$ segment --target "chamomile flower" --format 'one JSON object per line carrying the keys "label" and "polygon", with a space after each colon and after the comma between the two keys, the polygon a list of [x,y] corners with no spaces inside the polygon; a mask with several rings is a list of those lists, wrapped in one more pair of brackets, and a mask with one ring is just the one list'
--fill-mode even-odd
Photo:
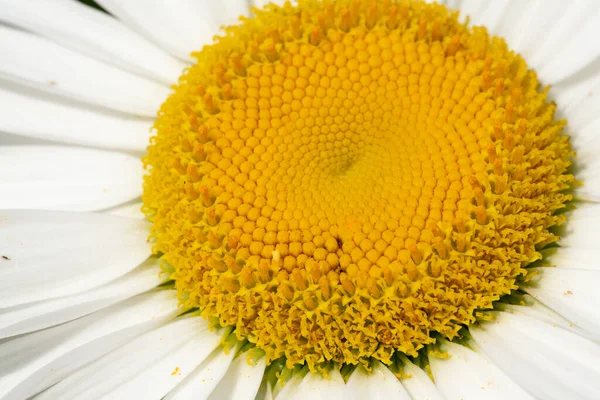
{"label": "chamomile flower", "polygon": [[274,4],[248,4],[242,0],[220,2],[101,0],[105,13],[69,0],[36,2],[4,0],[1,4],[0,120],[0,234],[0,398],[287,399],[293,398],[368,399],[596,398],[600,385],[600,297],[595,285],[598,278],[600,195],[596,154],[599,144],[597,102],[600,8],[593,2],[450,1],[442,4],[413,0],[304,0]]}

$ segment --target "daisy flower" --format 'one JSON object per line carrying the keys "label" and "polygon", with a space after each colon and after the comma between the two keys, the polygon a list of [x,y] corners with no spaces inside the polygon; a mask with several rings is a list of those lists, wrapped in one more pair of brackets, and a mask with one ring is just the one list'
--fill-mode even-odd
{"label": "daisy flower", "polygon": [[600,8],[595,1],[450,1],[432,4],[419,0],[301,0],[290,2],[100,0],[101,11],[71,0],[0,0],[0,104],[0,399],[391,399],[597,399],[600,388],[600,313],[598,224],[600,217],[599,145]]}

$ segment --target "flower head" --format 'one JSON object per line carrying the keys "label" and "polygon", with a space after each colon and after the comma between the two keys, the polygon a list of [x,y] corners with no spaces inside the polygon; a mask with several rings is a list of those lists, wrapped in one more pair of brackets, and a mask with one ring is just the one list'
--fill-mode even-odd
{"label": "flower head", "polygon": [[567,172],[573,154],[562,130],[565,121],[554,121],[555,109],[533,71],[499,38],[489,36],[485,28],[469,28],[444,6],[419,2],[339,2],[301,1],[299,5],[271,6],[228,30],[225,35],[195,54],[198,61],[184,76],[160,112],[148,157],[144,201],[156,241],[155,248],[170,267],[183,303],[233,328],[240,340],[248,339],[266,352],[267,363],[284,356],[289,367],[307,363],[311,369],[330,361],[355,365],[373,358],[389,364],[396,351],[413,356],[438,333],[452,340],[461,328],[474,322],[476,311],[493,308],[492,302],[518,288],[517,277],[527,274],[524,266],[542,257],[537,250],[559,238],[548,230],[565,219],[557,214],[572,197],[564,192],[574,179]]}
{"label": "flower head", "polygon": [[596,152],[598,145],[597,5],[593,2],[450,2],[444,5],[416,0],[305,0],[249,7],[245,0],[160,2],[100,1],[106,13],[72,1],[38,2],[34,10],[20,0],[0,0],[1,29],[0,130],[0,144],[0,399],[49,398],[211,398],[218,399],[359,398],[596,398],[600,372],[597,220],[600,216]]}

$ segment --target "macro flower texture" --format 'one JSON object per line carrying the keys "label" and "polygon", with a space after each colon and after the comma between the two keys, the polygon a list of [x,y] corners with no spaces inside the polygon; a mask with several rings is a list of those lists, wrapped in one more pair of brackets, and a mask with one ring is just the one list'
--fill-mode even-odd
{"label": "macro flower texture", "polygon": [[238,0],[98,0],[101,10],[73,0],[0,0],[0,399],[265,399],[414,399],[600,399],[600,191],[600,4],[594,0],[447,0],[306,0],[269,2]]}

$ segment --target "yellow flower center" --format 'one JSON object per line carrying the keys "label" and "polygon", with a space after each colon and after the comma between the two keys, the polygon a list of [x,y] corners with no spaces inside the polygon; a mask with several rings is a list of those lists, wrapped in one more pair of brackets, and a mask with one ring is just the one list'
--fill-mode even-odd
{"label": "yellow flower center", "polygon": [[234,326],[237,337],[254,343],[266,353],[268,362],[284,356],[288,366],[305,363],[312,369],[327,361],[355,364],[372,357],[388,364],[395,351],[413,356],[438,333],[451,340],[462,326],[475,322],[475,311],[492,308],[492,303],[517,288],[517,278],[526,273],[524,266],[541,257],[537,250],[558,238],[547,229],[563,222],[557,212],[571,197],[563,193],[574,179],[567,172],[572,154],[568,138],[561,133],[564,121],[554,121],[555,105],[549,102],[533,71],[497,37],[490,37],[484,28],[470,28],[443,6],[415,1],[300,1],[298,6],[267,6],[195,54],[197,64],[189,68],[161,109],[148,155],[144,196],[145,212],[153,223],[155,249],[169,265],[183,305],[200,309],[203,316],[217,318],[221,326]]}

